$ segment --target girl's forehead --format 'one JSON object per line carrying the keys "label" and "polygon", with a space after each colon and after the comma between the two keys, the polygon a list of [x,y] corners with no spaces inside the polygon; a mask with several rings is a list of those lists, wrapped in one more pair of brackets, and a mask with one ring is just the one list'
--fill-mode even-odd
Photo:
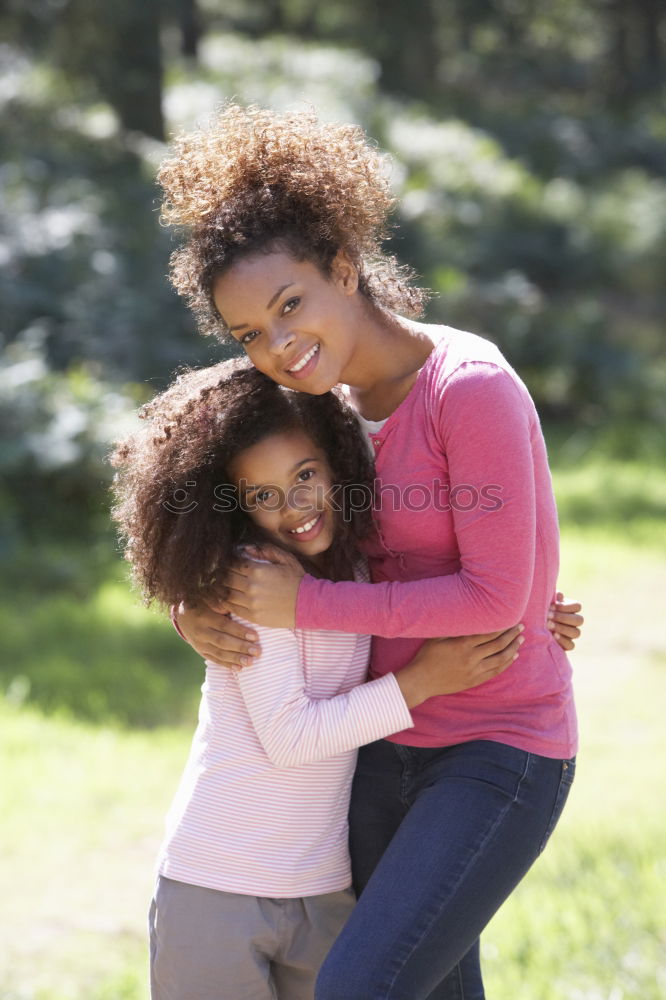
{"label": "girl's forehead", "polygon": [[299,467],[309,461],[325,461],[325,455],[306,430],[295,428],[270,434],[260,441],[240,451],[230,463],[232,475],[236,478],[249,478],[254,477],[264,479],[268,476],[282,476],[297,472]]}

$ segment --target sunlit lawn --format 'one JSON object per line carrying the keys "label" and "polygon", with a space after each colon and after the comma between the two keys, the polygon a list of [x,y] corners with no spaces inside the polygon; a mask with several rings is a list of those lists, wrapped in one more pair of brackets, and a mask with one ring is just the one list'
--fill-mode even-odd
{"label": "sunlit lawn", "polygon": [[[615,493],[598,472],[583,467],[555,475],[566,526],[561,584],[584,602],[588,623],[574,660],[581,721],[581,747],[576,781],[566,813],[545,854],[484,934],[483,952],[489,1000],[659,1000],[666,995],[666,830],[664,815],[666,779],[666,634],[663,609],[666,586],[666,532],[654,515],[662,503],[666,476],[645,471],[639,483],[627,466],[614,470]],[[7,1000],[143,1000],[147,995],[145,919],[164,812],[183,763],[195,717],[192,696],[201,680],[197,661],[185,657],[178,639],[114,585],[75,606],[60,630],[60,653],[47,648],[49,615],[46,605],[35,607],[34,658],[53,656],[67,685],[63,657],[87,655],[95,685],[113,660],[113,685],[126,685],[128,695],[114,694],[122,718],[129,699],[153,699],[171,714],[178,709],[158,681],[148,681],[151,650],[169,660],[168,679],[179,667],[189,675],[179,694],[191,722],[179,728],[131,729],[79,721],[6,701],[0,710],[2,794],[0,857],[0,997]],[[21,635],[15,608],[2,627],[15,623],[7,648],[16,656]],[[597,517],[584,512],[585,497],[597,489]],[[91,618],[98,624],[75,639],[70,631]],[[15,674],[31,675],[31,659],[26,653]],[[17,681],[11,697],[19,703],[26,685]],[[53,709],[58,699],[53,691],[43,701]],[[133,661],[133,642],[142,651]],[[57,620],[68,612],[61,602]]]}

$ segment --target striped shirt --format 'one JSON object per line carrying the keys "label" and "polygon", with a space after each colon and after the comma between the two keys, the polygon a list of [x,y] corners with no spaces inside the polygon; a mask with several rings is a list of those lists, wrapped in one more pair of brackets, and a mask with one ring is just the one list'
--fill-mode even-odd
{"label": "striped shirt", "polygon": [[370,644],[369,636],[330,631],[273,629],[253,626],[259,636],[262,655],[242,671],[233,671],[208,661],[197,729],[186,768],[167,819],[167,830],[158,861],[159,873],[182,882],[242,894],[278,897],[314,895],[345,889],[351,882],[348,842],[347,811],[357,746],[412,726],[411,716],[393,673],[365,684]]}

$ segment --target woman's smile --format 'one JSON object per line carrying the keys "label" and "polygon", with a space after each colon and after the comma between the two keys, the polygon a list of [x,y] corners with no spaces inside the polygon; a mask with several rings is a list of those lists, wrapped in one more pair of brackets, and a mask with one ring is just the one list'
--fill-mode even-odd
{"label": "woman's smile", "polygon": [[326,275],[311,261],[295,259],[290,253],[276,250],[272,253],[252,254],[242,258],[214,282],[213,293],[215,305],[229,333],[242,345],[255,367],[282,385],[315,394],[323,394],[341,381],[358,346],[358,316],[351,304],[351,296],[357,289],[357,275],[353,268],[344,263]]}
{"label": "woman's smile", "polygon": [[306,351],[294,365],[286,368],[286,370],[292,377],[300,379],[308,377],[314,370],[317,364],[320,348],[319,344],[315,344],[313,347]]}

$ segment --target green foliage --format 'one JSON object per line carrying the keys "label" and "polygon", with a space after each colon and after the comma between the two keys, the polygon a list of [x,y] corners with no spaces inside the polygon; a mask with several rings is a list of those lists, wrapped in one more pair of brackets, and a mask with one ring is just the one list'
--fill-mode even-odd
{"label": "green foliage", "polygon": [[507,157],[501,146],[486,134],[457,121],[438,124],[424,116],[394,115],[388,122],[387,143],[409,170],[402,205],[408,251],[420,272],[440,296],[430,307],[434,318],[482,333],[497,341],[525,379],[542,412],[576,417],[591,426],[610,419],[666,422],[666,362],[663,351],[664,294],[660,263],[666,249],[666,184],[633,168],[586,185],[561,177],[544,182],[521,162]]}
{"label": "green foliage", "polygon": [[138,137],[120,135],[114,116],[102,106],[79,107],[65,102],[60,78],[19,62],[14,68],[16,89],[24,96],[6,104],[0,130],[3,153],[3,197],[0,216],[4,263],[0,279],[4,343],[9,343],[36,323],[43,332],[47,363],[59,370],[82,359],[96,361],[107,374],[119,381],[150,378],[162,379],[179,361],[203,359],[209,351],[195,334],[192,322],[165,280],[170,244],[168,235],[159,227],[154,205],[156,194],[149,157],[155,153],[154,146]]}
{"label": "green foliage", "polygon": [[140,387],[116,387],[94,375],[91,364],[74,366],[64,373],[50,369],[45,358],[43,329],[35,325],[8,347],[0,367],[0,554],[15,589],[55,588],[65,585],[85,595],[98,581],[112,545],[108,514],[111,471],[105,460],[110,440],[131,425]]}

